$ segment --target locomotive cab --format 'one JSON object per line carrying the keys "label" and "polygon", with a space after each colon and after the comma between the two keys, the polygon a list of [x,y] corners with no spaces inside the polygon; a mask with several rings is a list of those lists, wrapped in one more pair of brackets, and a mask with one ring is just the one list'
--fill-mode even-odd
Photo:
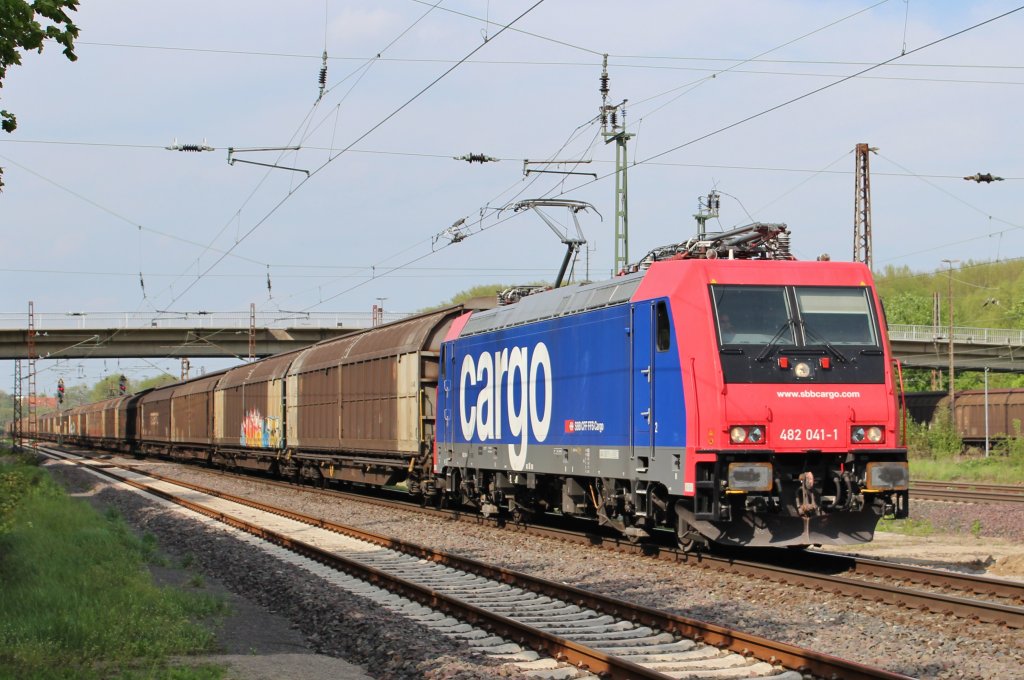
{"label": "locomotive cab", "polygon": [[870,541],[878,519],[884,515],[906,517],[909,476],[905,449],[898,447],[894,389],[877,302],[863,267],[837,263],[777,263],[774,270],[785,269],[784,279],[744,270],[758,264],[742,262],[716,267],[707,284],[714,329],[717,378],[721,394],[714,416],[720,437],[707,437],[718,444],[695,450],[692,504],[684,500],[677,508],[682,533],[695,530],[717,542],[756,545],[844,544]]}

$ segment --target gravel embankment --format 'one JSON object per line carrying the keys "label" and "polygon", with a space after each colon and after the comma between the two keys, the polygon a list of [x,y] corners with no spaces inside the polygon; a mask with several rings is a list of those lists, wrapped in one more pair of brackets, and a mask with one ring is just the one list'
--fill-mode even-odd
{"label": "gravel embankment", "polygon": [[997,538],[1024,544],[1024,510],[1016,505],[991,503],[987,504],[968,504],[939,501],[912,500],[910,506],[910,515],[914,520],[928,523],[936,531],[941,533],[960,534],[981,538]]}
{"label": "gravel embankment", "polygon": [[[208,528],[131,492],[107,488],[95,495],[95,501],[118,510],[129,524],[156,537],[162,550],[177,558],[188,556],[193,568],[211,576],[233,591],[292,621],[305,637],[310,648],[318,653],[343,658],[362,667],[374,677],[391,679],[472,680],[480,678],[525,678],[515,668],[495,662],[448,638],[425,629],[356,595],[345,592],[306,572],[285,564],[226,532]],[[69,489],[92,489],[97,481],[95,477],[75,468],[51,468]]]}
{"label": "gravel embankment", "polygon": [[[1024,659],[1020,631],[811,591],[803,588],[757,581],[692,565],[671,564],[475,525],[427,517],[411,511],[393,510],[261,485],[258,480],[234,479],[207,475],[199,468],[158,464],[167,474],[337,522],[404,539],[643,604],[916,677],[929,678],[1019,678]],[[265,591],[266,602],[293,607],[309,636],[315,636],[320,649],[334,645],[347,658],[359,664],[358,655],[373,654],[360,639],[364,619],[375,620],[363,605],[348,608],[348,617],[321,610],[322,586],[278,574],[280,567],[266,564],[260,557],[193,534],[178,521],[168,528],[158,514],[129,509],[124,513],[139,522],[174,549],[195,553],[215,571],[226,570],[228,578],[251,592]],[[980,517],[983,535],[991,531],[1024,539],[1024,518],[1000,507]],[[433,669],[428,657],[406,652],[401,660],[373,656],[368,668],[380,664],[398,671],[386,677],[409,677],[410,668]],[[377,624],[396,631],[398,650],[425,637],[422,632],[407,631],[392,619]],[[958,512],[922,503],[911,508],[917,517],[926,516],[935,526],[948,511],[952,522]],[[435,650],[451,650],[451,642],[442,639],[426,647]],[[221,557],[229,549],[231,559]]]}

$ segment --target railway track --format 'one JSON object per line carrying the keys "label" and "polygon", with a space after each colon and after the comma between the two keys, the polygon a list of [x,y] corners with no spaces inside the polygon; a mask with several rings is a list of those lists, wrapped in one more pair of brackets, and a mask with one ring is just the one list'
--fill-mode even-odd
{"label": "railway track", "polygon": [[[257,478],[263,484],[408,511],[423,513],[451,520],[485,523],[535,535],[632,554],[643,554],[653,558],[704,568],[721,570],[749,577],[802,586],[814,590],[826,589],[839,594],[902,607],[910,607],[1020,629],[1024,628],[1024,584],[981,576],[826,552],[767,549],[759,550],[725,551],[720,554],[690,554],[666,544],[634,544],[615,535],[529,524],[522,525],[506,524],[499,518],[486,518],[450,509],[423,508],[408,501],[330,489],[323,489],[263,478]],[[252,476],[225,471],[205,469],[206,474],[253,480]]]}
{"label": "railway track", "polygon": [[[829,678],[902,678],[906,677],[736,631],[632,604],[609,597],[359,530],[192,484],[171,480],[104,461],[74,460],[76,464],[245,531],[389,591],[418,604],[401,605],[400,609],[446,633],[492,654],[518,661],[527,672],[550,673],[554,659],[603,678],[773,677],[777,680],[798,680],[806,674]],[[548,659],[532,658],[508,640],[515,640],[552,657]],[[51,455],[68,459],[71,455],[46,448]],[[443,612],[440,619],[421,605]]]}
{"label": "railway track", "polygon": [[[420,507],[405,501],[319,488],[260,477],[260,483],[303,491],[310,494],[335,497],[409,511],[423,512],[447,519],[504,525],[506,529],[621,552],[646,555],[658,559],[733,572],[743,576],[806,587],[815,590],[825,589],[839,594],[906,607],[915,607],[964,619],[1024,629],[1024,584],[945,570],[820,551],[760,550],[729,551],[722,554],[698,554],[686,553],[668,545],[637,545],[616,536],[531,524],[506,524],[499,518],[485,518],[455,510],[442,510]],[[240,477],[237,473],[206,469],[208,473],[230,477]]]}
{"label": "railway track", "polygon": [[635,544],[614,535],[531,524],[514,525],[497,518],[487,518],[453,509],[423,508],[409,501],[309,486],[220,470],[204,469],[205,473],[234,478],[257,479],[263,484],[321,495],[340,497],[359,502],[423,513],[456,521],[483,522],[515,531],[632,554],[642,554],[658,559],[709,569],[716,569],[752,578],[804,587],[901,607],[906,607],[1024,630],[1024,584],[981,576],[819,551],[761,550],[723,551],[719,554],[689,554],[667,544]]}
{"label": "railway track", "polygon": [[965,482],[913,481],[910,490],[913,498],[924,500],[937,500],[968,503],[1024,503],[1024,486],[1018,485],[1005,485]]}

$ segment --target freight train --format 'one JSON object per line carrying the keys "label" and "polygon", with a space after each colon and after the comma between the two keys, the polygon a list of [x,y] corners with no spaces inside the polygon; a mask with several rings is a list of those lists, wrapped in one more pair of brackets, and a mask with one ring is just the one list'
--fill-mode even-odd
{"label": "freight train", "polygon": [[[987,398],[988,410],[988,435],[990,440],[999,440],[1020,435],[1024,417],[1024,389],[989,389]],[[964,443],[970,445],[984,445],[986,434],[986,396],[983,390],[964,390],[956,393],[954,402],[956,428]],[[908,415],[917,422],[931,423],[936,413],[949,411],[949,396],[947,391],[931,391],[927,392],[907,393],[905,397]]]}
{"label": "freight train", "polygon": [[518,290],[487,310],[459,304],[185,382],[41,417],[39,435],[43,438],[272,473],[315,482],[400,486],[427,503],[458,505],[524,522],[548,512],[590,519],[636,541],[668,529],[690,550],[714,543],[748,546],[796,546],[869,542],[880,516],[907,516],[909,471],[898,428],[897,388],[881,305],[864,264],[821,261],[797,262],[789,253],[786,225],[758,224],[654,250],[645,259],[607,282],[575,284],[542,291]]}

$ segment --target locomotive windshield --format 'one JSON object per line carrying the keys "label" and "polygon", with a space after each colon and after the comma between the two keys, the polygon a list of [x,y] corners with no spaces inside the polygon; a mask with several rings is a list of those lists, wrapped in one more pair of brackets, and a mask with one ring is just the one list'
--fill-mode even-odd
{"label": "locomotive windshield", "polygon": [[712,286],[719,334],[721,344],[761,345],[774,341],[783,344],[794,344],[791,320],[790,301],[783,286]]}
{"label": "locomotive windshield", "polygon": [[875,346],[879,345],[877,330],[865,288],[831,288],[797,287],[795,293],[800,316],[804,324],[807,345],[816,344],[815,338],[821,336],[819,342],[826,342],[836,345],[868,345]]}
{"label": "locomotive windshield", "polygon": [[714,284],[711,288],[720,345],[771,345],[807,347],[835,345],[850,345],[876,347],[880,344],[868,289],[860,287],[721,286]]}
{"label": "locomotive windshield", "polygon": [[[885,380],[885,361],[880,342],[880,330],[870,289],[865,287],[807,286],[720,285],[710,285],[720,350],[723,378],[726,383],[879,383]],[[798,372],[790,368],[798,364],[803,368]]]}

